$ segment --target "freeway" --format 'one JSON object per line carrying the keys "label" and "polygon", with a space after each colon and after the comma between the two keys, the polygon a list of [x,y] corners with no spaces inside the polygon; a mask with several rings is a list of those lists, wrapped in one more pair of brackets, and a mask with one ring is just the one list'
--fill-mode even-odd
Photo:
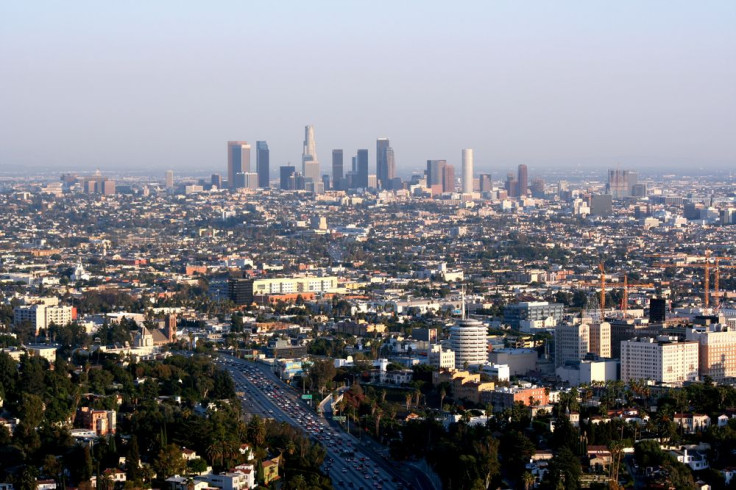
{"label": "freeway", "polygon": [[360,446],[358,440],[335,427],[331,427],[323,418],[319,417],[299,398],[299,394],[282,382],[266,368],[257,364],[225,355],[220,355],[217,362],[230,373],[235,383],[237,391],[243,394],[243,407],[246,412],[288,423],[303,430],[309,437],[323,445],[327,453],[323,469],[330,477],[335,488],[373,489],[396,489],[406,487],[397,481],[400,477],[386,462],[377,457],[373,451],[367,452]]}

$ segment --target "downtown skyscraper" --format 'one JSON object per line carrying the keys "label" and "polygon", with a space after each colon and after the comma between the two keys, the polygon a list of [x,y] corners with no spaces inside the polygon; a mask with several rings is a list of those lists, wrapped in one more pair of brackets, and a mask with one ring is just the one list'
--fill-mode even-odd
{"label": "downtown skyscraper", "polygon": [[355,181],[352,187],[357,188],[368,188],[368,183],[369,155],[367,149],[359,149],[357,152]]}
{"label": "downtown skyscraper", "polygon": [[344,174],[343,149],[332,149],[332,185],[333,189],[340,190],[344,190],[345,187],[344,182]]}
{"label": "downtown skyscraper", "polygon": [[228,185],[231,189],[235,187],[236,179],[236,175],[241,174],[250,173],[250,154],[251,146],[245,141],[227,141],[228,157]]}
{"label": "downtown skyscraper", "polygon": [[320,177],[320,167],[316,152],[316,145],[314,135],[314,129],[312,125],[307,125],[305,128],[305,135],[303,147],[302,164],[302,173],[305,179],[310,179],[315,183],[319,181]]}
{"label": "downtown skyscraper", "polygon": [[462,194],[472,194],[473,190],[474,157],[472,149],[462,149]]}
{"label": "downtown skyscraper", "polygon": [[376,175],[379,186],[383,189],[391,189],[391,182],[395,177],[395,170],[394,153],[390,145],[388,138],[379,138],[377,141],[376,166]]}
{"label": "downtown skyscraper", "polygon": [[527,165],[521,163],[518,167],[517,184],[518,188],[517,195],[519,197],[525,197],[527,193],[528,189],[528,172]]}
{"label": "downtown skyscraper", "polygon": [[266,141],[256,141],[256,171],[258,175],[258,187],[263,188],[269,188],[270,174],[270,154],[268,145]]}

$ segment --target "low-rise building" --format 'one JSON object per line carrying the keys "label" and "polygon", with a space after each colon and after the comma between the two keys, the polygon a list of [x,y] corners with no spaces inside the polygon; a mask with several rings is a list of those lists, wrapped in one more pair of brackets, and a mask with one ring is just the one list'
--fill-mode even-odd
{"label": "low-rise building", "polygon": [[518,348],[516,349],[508,348],[492,350],[489,354],[489,362],[493,364],[504,364],[509,366],[509,372],[511,376],[522,376],[527,374],[531,371],[537,370],[537,361],[538,355],[536,350],[532,349]]}
{"label": "low-rise building", "polygon": [[679,426],[683,428],[684,432],[689,433],[693,433],[703,431],[711,425],[711,420],[709,416],[704,414],[698,414],[694,413],[690,414],[682,413],[675,413],[672,420]]}
{"label": "low-rise building", "polygon": [[77,425],[82,428],[93,431],[99,436],[115,434],[116,430],[116,411],[96,410],[89,407],[82,407],[77,412]]}
{"label": "low-rise building", "polygon": [[440,344],[433,344],[428,354],[428,361],[429,365],[436,369],[454,369],[455,365],[455,353],[450,349],[443,349]]}
{"label": "low-rise building", "polygon": [[520,403],[526,406],[531,406],[536,404],[545,405],[549,403],[547,391],[545,388],[536,386],[518,387],[520,386],[514,386],[510,387],[498,387],[491,391],[486,391],[481,394],[480,399],[480,403],[485,404],[490,403],[493,407],[494,412],[499,412],[508,408],[512,408],[515,404]]}

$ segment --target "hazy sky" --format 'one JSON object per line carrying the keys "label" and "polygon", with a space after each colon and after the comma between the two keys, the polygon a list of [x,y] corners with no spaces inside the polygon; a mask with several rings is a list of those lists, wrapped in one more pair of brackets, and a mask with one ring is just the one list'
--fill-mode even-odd
{"label": "hazy sky", "polygon": [[322,171],[328,173],[332,148],[344,148],[348,157],[358,148],[369,148],[373,173],[376,137],[390,137],[400,175],[423,167],[426,159],[446,159],[458,166],[462,147],[475,148],[476,168],[503,174],[521,162],[540,170],[558,166],[707,167],[736,168],[736,0],[503,1],[307,1],[81,1],[3,0],[0,4],[0,170],[41,167],[61,170],[172,169],[226,172],[226,140],[269,141],[273,177],[279,164],[300,162],[304,125],[313,123]]}

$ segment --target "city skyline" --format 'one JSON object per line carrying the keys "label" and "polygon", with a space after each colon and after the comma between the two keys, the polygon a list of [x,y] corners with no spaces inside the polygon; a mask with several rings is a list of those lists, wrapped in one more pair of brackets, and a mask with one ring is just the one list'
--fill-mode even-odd
{"label": "city skyline", "polygon": [[[370,35],[388,22],[376,6],[316,2],[292,5],[285,16],[277,6],[229,4],[220,11],[187,2],[140,6],[81,3],[64,7],[26,2],[3,4],[0,61],[8,68],[0,98],[6,116],[0,123],[0,172],[16,169],[176,169],[219,168],[222,140],[270,141],[272,166],[299,161],[299,126],[308,121],[319,130],[320,148],[369,149],[377,136],[390,135],[397,151],[397,175],[420,169],[428,158],[453,158],[461,148],[474,147],[476,172],[525,164],[530,168],[593,167],[727,168],[736,166],[736,150],[729,139],[736,125],[736,73],[728,62],[736,45],[732,27],[736,18],[736,3],[710,1],[707,8],[687,2],[669,2],[666,9],[638,2],[621,2],[614,6],[579,2],[563,5],[469,2],[453,10],[439,2],[424,2],[421,9],[391,4],[392,15],[380,40]],[[262,21],[253,29],[237,29],[237,18],[257,14]],[[298,27],[307,20],[320,33],[305,43]],[[382,70],[364,70],[380,63]],[[255,62],[261,76],[253,76]],[[46,144],[35,144],[41,134]],[[460,161],[447,160],[460,169]]]}

